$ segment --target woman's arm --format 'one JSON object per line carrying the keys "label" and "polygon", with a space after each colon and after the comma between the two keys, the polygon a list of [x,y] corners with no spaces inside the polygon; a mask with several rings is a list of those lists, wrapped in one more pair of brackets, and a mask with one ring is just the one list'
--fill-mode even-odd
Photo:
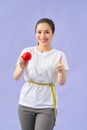
{"label": "woman's arm", "polygon": [[20,57],[19,60],[19,64],[17,64],[13,75],[14,79],[17,80],[20,78],[28,62],[23,60],[24,59]]}
{"label": "woman's arm", "polygon": [[64,71],[60,73],[59,71],[58,74],[58,82],[61,86],[65,84],[66,80],[66,70],[62,70]]}

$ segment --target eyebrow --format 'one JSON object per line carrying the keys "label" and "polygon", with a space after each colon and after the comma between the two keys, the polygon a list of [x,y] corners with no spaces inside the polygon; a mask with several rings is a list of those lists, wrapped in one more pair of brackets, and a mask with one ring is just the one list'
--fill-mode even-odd
{"label": "eyebrow", "polygon": [[[39,31],[43,31],[40,29],[36,30]],[[45,31],[49,31],[49,29],[47,30],[42,30]]]}

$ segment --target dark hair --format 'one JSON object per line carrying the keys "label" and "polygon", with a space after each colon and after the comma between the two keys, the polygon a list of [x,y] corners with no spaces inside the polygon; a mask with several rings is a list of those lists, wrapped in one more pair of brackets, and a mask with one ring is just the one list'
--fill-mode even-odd
{"label": "dark hair", "polygon": [[55,26],[54,23],[51,19],[47,18],[43,18],[39,20],[36,24],[35,28],[35,32],[36,34],[37,25],[41,23],[48,23],[50,26],[52,30],[52,32],[53,34],[55,30]]}

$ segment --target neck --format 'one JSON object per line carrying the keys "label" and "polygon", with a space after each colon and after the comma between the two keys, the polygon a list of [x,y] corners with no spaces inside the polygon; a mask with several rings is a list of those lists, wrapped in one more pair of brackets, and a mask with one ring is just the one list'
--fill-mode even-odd
{"label": "neck", "polygon": [[53,48],[50,46],[42,46],[38,45],[37,48],[40,52],[44,52],[49,51]]}

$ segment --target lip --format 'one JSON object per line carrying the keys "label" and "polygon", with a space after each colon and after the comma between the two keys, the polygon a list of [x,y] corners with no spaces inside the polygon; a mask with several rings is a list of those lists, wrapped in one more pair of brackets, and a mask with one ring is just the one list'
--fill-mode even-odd
{"label": "lip", "polygon": [[47,42],[49,40],[47,39],[40,39],[41,42]]}

